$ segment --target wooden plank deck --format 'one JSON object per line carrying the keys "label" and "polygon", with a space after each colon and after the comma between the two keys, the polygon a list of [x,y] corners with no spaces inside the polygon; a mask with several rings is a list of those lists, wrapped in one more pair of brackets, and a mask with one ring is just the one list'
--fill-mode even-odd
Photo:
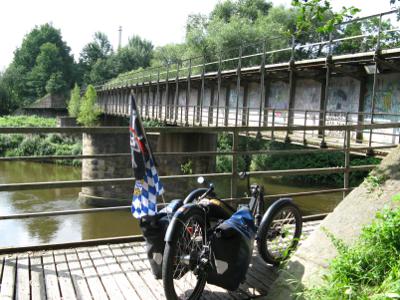
{"label": "wooden plank deck", "polygon": [[[132,242],[130,243],[112,244],[56,250],[17,253],[0,256],[0,300],[13,299],[107,299],[159,300],[165,299],[161,280],[156,280],[152,275],[148,261],[146,257],[145,246],[144,242]],[[255,251],[245,282],[234,292],[230,292],[218,287],[207,285],[201,299],[213,299],[217,300],[232,299],[252,299],[267,294],[270,286],[277,276],[277,269],[264,263]],[[319,221],[304,223],[303,238],[310,234],[318,225]]]}

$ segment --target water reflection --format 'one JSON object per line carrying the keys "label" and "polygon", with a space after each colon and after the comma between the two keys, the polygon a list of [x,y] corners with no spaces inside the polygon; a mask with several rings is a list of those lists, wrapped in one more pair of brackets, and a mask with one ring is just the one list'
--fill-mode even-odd
{"label": "water reflection", "polygon": [[103,213],[89,214],[85,215],[82,221],[82,239],[88,239],[105,237],[118,236],[125,236],[129,235],[140,234],[140,230],[139,225],[137,220],[133,218],[130,212],[101,212]]}
{"label": "water reflection", "polygon": [[[106,212],[90,214],[60,216],[56,217],[47,217],[0,221],[0,247],[31,245],[46,243],[53,243],[107,237],[130,235],[140,233],[138,222],[133,219],[129,211],[120,211],[118,212]],[[0,192],[0,215],[20,213],[88,208],[77,200],[80,188],[66,188],[62,189],[38,190],[11,192]],[[81,178],[81,168],[59,165],[22,162],[0,162],[0,183],[53,181],[60,180],[76,180]],[[322,195],[297,197],[295,200],[306,214],[325,212],[331,211],[341,199],[341,194],[328,194]],[[294,187],[275,183],[269,178],[251,178],[250,183],[255,181],[264,185],[268,194],[289,193],[301,191],[314,190],[315,188]],[[186,195],[173,194],[175,187],[185,187],[184,190],[188,191],[198,186],[195,179],[187,180],[172,180],[163,182],[167,191],[166,200],[176,197],[182,198]],[[229,197],[230,189],[230,179],[213,179],[217,194],[221,197]],[[238,181],[238,191],[242,196],[247,190],[247,181]]]}

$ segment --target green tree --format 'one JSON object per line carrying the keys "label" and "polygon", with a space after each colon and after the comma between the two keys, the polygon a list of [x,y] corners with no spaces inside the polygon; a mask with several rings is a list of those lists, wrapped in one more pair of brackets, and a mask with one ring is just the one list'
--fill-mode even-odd
{"label": "green tree", "polygon": [[[253,53],[261,50],[262,41],[268,38],[272,35],[270,31],[265,28],[266,21],[272,8],[271,4],[264,0],[229,0],[218,3],[208,17],[200,15],[195,15],[189,16],[186,28],[186,43],[190,54],[204,56],[208,61],[215,60],[221,54],[225,57],[232,57],[238,55],[238,46],[248,44],[243,50],[243,54]],[[282,8],[280,9],[289,12],[291,10]],[[280,31],[287,32],[287,27]],[[243,63],[251,64],[250,60]],[[281,24],[275,28],[282,28]],[[293,13],[288,15],[293,17]]]}
{"label": "green tree", "polygon": [[78,115],[77,121],[81,124],[85,126],[93,126],[97,124],[99,116],[100,116],[101,112],[96,103],[97,96],[96,91],[93,85],[88,85],[87,89],[81,103],[81,108]]}
{"label": "green tree", "polygon": [[[96,32],[93,37],[93,40],[89,43],[85,45],[80,54],[79,65],[82,73],[83,79],[85,83],[90,83],[94,82],[93,77],[97,79],[98,75],[91,74],[96,64],[99,65],[99,61],[103,62],[109,58],[113,53],[113,49],[106,34],[100,32]],[[108,79],[108,77],[104,79],[101,77],[103,80]],[[94,72],[96,73],[96,70]]]}
{"label": "green tree", "polygon": [[52,73],[48,81],[47,81],[45,89],[47,93],[54,94],[58,94],[65,93],[68,87],[67,84],[63,78],[63,74],[60,72],[54,72],[56,73]]}
{"label": "green tree", "polygon": [[176,64],[182,61],[182,59],[186,56],[185,52],[187,48],[187,44],[169,44],[159,47],[157,47],[154,51],[153,59],[151,63],[152,65],[157,66],[161,65],[162,66],[169,64]]}
{"label": "green tree", "polygon": [[133,35],[129,40],[128,45],[119,49],[115,56],[115,62],[117,66],[117,73],[127,72],[141,67],[146,67],[150,66],[150,62],[152,58],[153,54],[153,50],[154,46],[150,41],[143,39],[136,35]]}
{"label": "green tree", "polygon": [[338,12],[334,12],[329,1],[325,0],[292,0],[292,6],[299,8],[299,13],[297,21],[296,31],[295,33],[299,35],[303,32],[307,32],[314,28],[317,32],[326,34],[334,31],[334,25],[342,22],[351,18],[361,10],[353,6],[349,7],[344,7]]}
{"label": "green tree", "polygon": [[98,59],[94,65],[92,66],[90,71],[85,77],[85,83],[101,83],[118,75],[118,73],[116,70],[115,60],[113,56],[110,56],[112,57],[102,59]]}
{"label": "green tree", "polygon": [[0,72],[0,115],[6,114],[10,112],[11,104],[12,106],[11,100],[10,93],[7,87],[3,81],[2,79],[2,75]]}
{"label": "green tree", "polygon": [[[65,89],[69,89],[75,81],[74,63],[73,58],[70,53],[70,49],[62,39],[61,33],[50,24],[45,24],[40,26],[36,26],[32,31],[25,36],[20,48],[16,49],[12,63],[6,70],[2,80],[12,92],[11,96],[11,100],[16,106],[20,106],[29,103],[46,94],[46,86],[51,77],[53,76],[52,82],[60,75],[65,84]],[[58,89],[57,92],[64,92]],[[58,75],[53,75],[53,73],[58,73]]]}
{"label": "green tree", "polygon": [[111,44],[108,39],[107,35],[101,32],[96,32],[93,37],[93,41],[85,45],[80,55],[80,61],[86,65],[91,66],[99,59],[103,59],[109,57],[113,53],[113,49]]}
{"label": "green tree", "polygon": [[261,16],[259,15],[267,15],[269,10],[272,6],[272,4],[263,0],[240,0],[236,1],[228,0],[227,1],[221,2],[217,4],[211,13],[211,19],[219,19],[224,21],[225,23],[229,23],[232,17],[236,16],[240,18],[246,19],[253,22]]}
{"label": "green tree", "polygon": [[71,95],[70,99],[68,103],[68,110],[69,116],[74,117],[78,117],[80,110],[81,101],[80,90],[79,86],[76,83],[74,87],[71,91]]}
{"label": "green tree", "polygon": [[97,59],[97,60],[91,67],[90,72],[86,73],[85,78],[85,83],[100,83],[113,78],[122,73],[136,70],[140,68],[150,66],[150,63],[153,56],[153,47],[152,43],[144,39],[142,39],[138,36],[134,36],[129,39],[128,45],[121,48],[115,53],[113,53],[107,57]]}
{"label": "green tree", "polygon": [[[46,94],[46,88],[49,81],[49,87],[53,92],[57,93],[64,92],[66,87],[66,83],[63,79],[62,66],[62,60],[60,56],[59,50],[55,44],[49,43],[45,43],[40,47],[40,51],[36,59],[35,65],[32,69],[29,76],[31,83],[32,93],[36,93],[38,96]],[[60,86],[58,83],[62,81],[63,82]],[[56,83],[57,86],[53,85]],[[52,78],[50,83],[50,78]]]}

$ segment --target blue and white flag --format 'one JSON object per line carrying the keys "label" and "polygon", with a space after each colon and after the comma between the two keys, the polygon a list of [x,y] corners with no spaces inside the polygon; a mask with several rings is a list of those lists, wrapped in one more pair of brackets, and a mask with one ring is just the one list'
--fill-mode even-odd
{"label": "blue and white flag", "polygon": [[134,174],[136,180],[133,195],[131,210],[134,217],[139,219],[145,216],[151,216],[157,214],[157,197],[163,194],[164,190],[157,173],[155,162],[150,146],[147,140],[137,108],[133,94],[131,100],[130,129],[130,135],[131,157]]}

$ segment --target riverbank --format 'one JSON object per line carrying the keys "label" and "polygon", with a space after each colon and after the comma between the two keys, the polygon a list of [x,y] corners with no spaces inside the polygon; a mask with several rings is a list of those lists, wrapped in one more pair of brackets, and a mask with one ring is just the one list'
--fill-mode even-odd
{"label": "riverbank", "polygon": [[[82,152],[82,143],[81,139],[75,136],[68,136],[57,134],[2,134],[0,137],[0,156],[4,157],[23,156],[63,155],[80,155]],[[5,116],[0,118],[0,127],[56,127],[56,118],[46,118],[34,116]],[[80,166],[82,162],[79,160],[57,160],[53,161],[48,161],[58,164]]]}
{"label": "riverbank", "polygon": [[[296,145],[274,142],[252,137],[241,137],[239,143],[239,150],[278,150],[278,154],[244,155],[238,157],[239,171],[250,171],[297,169],[332,167],[344,167],[344,154],[340,152],[312,153],[299,155],[279,154],[279,150],[307,149],[308,148]],[[24,135],[16,134],[0,135],[0,156],[6,157],[15,156],[71,155],[82,155],[82,141],[80,137],[55,134]],[[275,178],[283,182],[289,182],[294,185],[343,187],[343,174],[324,174],[319,175],[287,176],[283,178]],[[6,116],[0,118],[0,127],[56,127],[56,119],[33,116]],[[218,137],[217,148],[219,152],[232,151],[232,136],[228,134],[220,134]],[[232,156],[217,156],[216,167],[216,172],[231,172]],[[363,157],[352,155],[350,161],[351,166],[378,164],[380,159],[372,157]],[[369,172],[352,172],[350,176],[350,186],[354,187],[359,185]],[[66,165],[81,166],[81,160],[56,160],[51,162]],[[155,127],[163,125],[155,121],[147,120],[143,122],[144,127]],[[181,167],[183,173],[191,173],[189,161]]]}

